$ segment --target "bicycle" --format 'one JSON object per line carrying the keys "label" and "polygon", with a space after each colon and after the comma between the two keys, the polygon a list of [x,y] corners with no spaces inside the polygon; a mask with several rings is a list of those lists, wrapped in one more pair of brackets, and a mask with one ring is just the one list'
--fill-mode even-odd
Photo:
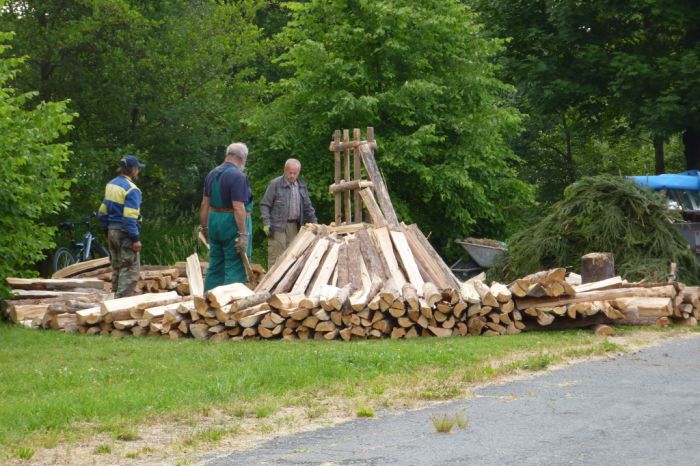
{"label": "bicycle", "polygon": [[[96,217],[98,213],[94,212],[80,221],[72,222],[62,222],[58,225],[60,229],[65,231],[71,243],[71,247],[61,247],[57,248],[53,255],[52,267],[54,272],[73,264],[90,260],[96,258],[109,256],[109,252],[97,239],[92,230],[91,225],[92,220]],[[86,225],[87,229],[82,238],[82,242],[74,240],[73,230],[80,225]]]}

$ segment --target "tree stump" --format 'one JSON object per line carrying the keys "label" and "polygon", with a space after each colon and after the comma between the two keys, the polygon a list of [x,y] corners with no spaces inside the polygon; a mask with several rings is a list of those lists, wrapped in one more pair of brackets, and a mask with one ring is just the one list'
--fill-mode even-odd
{"label": "tree stump", "polygon": [[612,253],[590,253],[583,256],[581,262],[581,278],[583,284],[602,280],[614,277],[615,275],[614,264],[614,258]]}

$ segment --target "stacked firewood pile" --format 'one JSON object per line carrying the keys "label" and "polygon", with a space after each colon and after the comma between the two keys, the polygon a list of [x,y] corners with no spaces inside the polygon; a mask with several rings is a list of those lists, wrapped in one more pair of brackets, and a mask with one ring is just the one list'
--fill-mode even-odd
{"label": "stacked firewood pile", "polygon": [[[172,291],[176,291],[181,295],[189,295],[189,287],[185,272],[185,263],[181,262],[171,266],[163,266],[145,265],[141,267],[140,279],[137,284],[137,293],[148,293]],[[71,265],[56,272],[51,277],[55,279],[64,278],[97,278],[105,282],[105,290],[111,290],[111,269],[109,258],[100,258]],[[206,262],[203,265],[206,271]]]}
{"label": "stacked firewood pile", "polygon": [[[700,307],[700,289],[676,282],[668,284],[626,283],[618,277],[582,285],[573,285],[564,279],[564,269],[554,269],[517,280],[508,286],[498,283],[487,285],[479,278],[462,283],[459,289],[437,287],[428,281],[423,284],[422,297],[411,283],[405,283],[400,294],[389,287],[377,288],[371,299],[352,289],[352,284],[324,286],[318,296],[292,291],[253,291],[241,284],[226,285],[201,294],[201,277],[193,279],[200,284],[195,297],[183,297],[174,292],[144,294],[127,298],[104,300],[107,295],[98,288],[99,280],[92,279],[7,281],[14,286],[37,288],[42,290],[16,289],[17,299],[6,302],[6,311],[12,319],[25,325],[94,335],[133,336],[157,336],[173,339],[188,337],[211,341],[250,339],[321,339],[412,338],[420,336],[453,336],[514,334],[524,330],[561,329],[593,326],[598,333],[607,334],[611,331],[605,324],[614,323],[632,325],[668,325],[674,322],[696,326]],[[308,230],[322,229],[312,225]],[[192,258],[194,271],[197,262]]]}
{"label": "stacked firewood pile", "polygon": [[271,293],[260,288],[254,292],[238,284],[230,285],[212,290],[204,297],[194,297],[194,310],[190,310],[190,334],[198,339],[235,340],[246,338],[318,339],[411,338],[421,336],[454,336],[515,334],[525,330],[577,328],[593,326],[600,334],[610,334],[608,323],[667,325],[676,320],[688,325],[695,325],[700,303],[697,289],[684,288],[680,283],[665,284],[625,283],[618,277],[575,287],[564,279],[565,269],[554,269],[517,280],[509,286],[494,282],[489,286],[477,279],[463,283],[458,290],[447,288],[439,289],[429,281],[425,283],[420,297],[412,283],[405,283],[400,294],[387,290],[376,290],[374,296],[368,299],[365,291],[353,291],[352,285],[322,287],[317,295],[290,290]]}
{"label": "stacked firewood pile", "polygon": [[[138,336],[159,336],[164,334],[167,336],[170,329],[170,318],[174,316],[179,317],[178,308],[186,309],[192,305],[192,298],[180,296],[174,291],[162,293],[150,293],[105,301],[98,305],[78,312],[76,316],[77,331],[89,335],[98,334],[102,335],[123,336],[131,335]],[[163,332],[164,322],[168,322],[168,331]]]}
{"label": "stacked firewood pile", "polygon": [[564,277],[565,269],[554,269],[535,274],[513,282],[509,287],[515,298],[515,308],[525,316],[527,329],[560,329],[590,326],[598,326],[609,323],[628,325],[668,325],[674,322],[690,325],[697,325],[697,317],[700,310],[699,290],[695,287],[686,287],[680,282],[664,283],[627,283],[619,276],[591,283],[574,285],[575,281]]}
{"label": "stacked firewood pile", "polygon": [[28,327],[42,326],[58,330],[66,328],[70,331],[74,329],[75,313],[79,310],[95,306],[109,297],[109,293],[105,290],[103,281],[95,278],[26,279],[15,278],[7,278],[6,282],[12,289],[12,298],[3,302],[3,312],[10,320]]}
{"label": "stacked firewood pile", "polygon": [[[58,271],[49,279],[25,279],[9,277],[5,280],[12,290],[11,298],[3,302],[3,313],[11,321],[30,327],[41,327],[70,332],[87,330],[80,318],[87,310],[92,310],[111,298],[111,269],[108,258],[101,258],[72,265]],[[154,293],[180,296],[180,300],[189,296],[189,283],[185,273],[186,262],[182,261],[172,266],[143,266],[137,292],[149,294]],[[91,315],[88,320],[104,327],[104,320],[95,321],[95,317]],[[102,334],[109,333],[110,328],[99,328]],[[200,265],[202,273],[206,271],[207,263]]]}

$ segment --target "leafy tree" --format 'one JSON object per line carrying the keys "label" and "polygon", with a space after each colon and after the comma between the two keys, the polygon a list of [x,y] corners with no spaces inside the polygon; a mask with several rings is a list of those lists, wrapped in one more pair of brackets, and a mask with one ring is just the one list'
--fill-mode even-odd
{"label": "leafy tree", "polygon": [[134,152],[147,161],[148,168],[140,182],[144,195],[147,228],[148,213],[157,204],[167,203],[189,208],[201,196],[201,182],[207,170],[221,159],[225,145],[242,136],[240,120],[255,103],[264,81],[254,67],[267,46],[254,22],[261,0],[223,2],[212,0],[10,0],[0,15],[0,27],[17,30],[16,50],[31,57],[29,71],[16,82],[19,89],[37,89],[43,98],[70,99],[70,108],[80,113],[72,139],[76,166],[80,168],[70,199],[75,214],[94,210],[101,197],[104,184],[113,174],[118,160],[126,152]]}
{"label": "leafy tree", "polygon": [[495,36],[512,38],[505,55],[507,69],[522,95],[527,97],[528,111],[559,117],[574,108],[595,130],[598,123],[605,125],[622,118],[630,126],[624,136],[647,136],[653,141],[657,172],[664,169],[663,144],[676,134],[682,133],[687,168],[700,168],[700,90],[700,11],[695,0],[629,0],[621,2],[558,0],[479,0],[478,4]]}
{"label": "leafy tree", "polygon": [[[652,136],[633,130],[625,119],[614,119],[601,123],[591,121],[574,108],[570,109],[554,114],[530,114],[524,121],[524,130],[521,136],[513,141],[513,148],[525,162],[521,171],[523,178],[537,187],[539,201],[548,204],[561,199],[565,187],[583,177],[601,174],[626,175],[653,173],[655,168]],[[677,137],[673,137],[665,147],[667,166],[670,171],[683,171],[685,166],[682,145]]]}
{"label": "leafy tree", "polygon": [[449,239],[470,234],[502,237],[516,225],[517,213],[531,202],[531,189],[517,178],[518,160],[507,146],[506,138],[519,130],[520,115],[509,104],[513,89],[494,77],[493,57],[501,50],[501,41],[484,39],[470,9],[456,1],[328,1],[314,0],[307,3],[289,2],[293,17],[278,39],[287,47],[278,62],[290,76],[274,84],[269,101],[249,122],[258,135],[259,154],[252,153],[250,166],[257,193],[261,193],[268,178],[263,175],[281,171],[285,159],[295,155],[303,164],[302,175],[311,181],[310,190],[323,222],[332,220],[332,204],[326,190],[333,178],[333,158],[328,146],[333,129],[374,126],[379,146],[377,158],[400,218],[420,225],[443,248]]}
{"label": "leafy tree", "polygon": [[66,174],[66,164],[70,155],[69,144],[59,141],[68,131],[75,115],[68,112],[66,102],[41,102],[33,108],[29,108],[31,101],[38,93],[18,93],[10,86],[24,60],[6,56],[12,34],[4,31],[0,36],[0,158],[3,162],[3,169],[0,174],[0,229],[3,233],[0,238],[0,293],[6,290],[3,278],[30,273],[32,265],[43,257],[43,251],[51,247],[54,228],[42,224],[41,219],[48,213],[52,213],[63,207],[69,186]]}

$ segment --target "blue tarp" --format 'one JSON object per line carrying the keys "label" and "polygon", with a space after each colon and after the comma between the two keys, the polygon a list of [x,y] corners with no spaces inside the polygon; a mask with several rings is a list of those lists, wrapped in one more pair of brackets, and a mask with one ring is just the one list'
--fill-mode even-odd
{"label": "blue tarp", "polygon": [[651,176],[631,176],[627,177],[641,186],[645,186],[658,191],[662,189],[675,190],[683,190],[700,191],[700,171],[696,170],[691,170],[678,174],[666,174]]}

